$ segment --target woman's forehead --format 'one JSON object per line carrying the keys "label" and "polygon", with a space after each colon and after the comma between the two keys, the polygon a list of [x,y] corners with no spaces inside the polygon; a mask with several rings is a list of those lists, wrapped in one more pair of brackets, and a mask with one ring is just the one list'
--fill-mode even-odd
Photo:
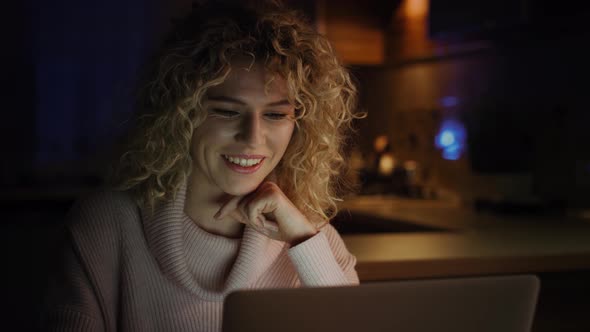
{"label": "woman's forehead", "polygon": [[279,75],[269,70],[264,64],[257,62],[250,62],[243,60],[232,61],[229,74],[223,83],[213,87],[208,90],[208,96],[236,96],[245,95],[253,97],[262,97],[274,99],[287,99],[289,93],[288,92],[286,81]]}

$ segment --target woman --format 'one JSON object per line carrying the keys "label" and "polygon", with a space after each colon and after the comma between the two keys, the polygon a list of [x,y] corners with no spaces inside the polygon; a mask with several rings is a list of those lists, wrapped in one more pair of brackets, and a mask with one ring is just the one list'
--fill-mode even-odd
{"label": "woman", "polygon": [[223,298],[230,292],[239,289],[350,285],[358,284],[354,257],[346,249],[339,235],[327,222],[336,212],[336,194],[341,186],[338,176],[344,165],[341,153],[342,142],[355,114],[356,91],[346,70],[340,65],[327,41],[316,33],[295,14],[274,5],[236,7],[208,5],[199,7],[175,29],[166,42],[142,93],[137,125],[113,175],[114,190],[106,190],[80,201],[70,212],[67,226],[68,240],[65,248],[64,267],[51,288],[46,324],[57,329],[88,330],[220,331]]}

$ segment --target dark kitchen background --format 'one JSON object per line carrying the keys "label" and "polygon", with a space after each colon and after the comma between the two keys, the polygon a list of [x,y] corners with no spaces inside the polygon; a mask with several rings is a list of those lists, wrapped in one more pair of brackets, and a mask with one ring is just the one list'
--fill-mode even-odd
{"label": "dark kitchen background", "polygon": [[[590,46],[590,5],[587,1],[513,0],[376,0],[354,1],[289,1],[308,15],[316,27],[330,39],[339,55],[355,75],[361,94],[361,107],[369,116],[357,122],[357,144],[349,146],[348,157],[361,191],[348,199],[378,205],[391,198],[405,210],[416,204],[446,202],[479,215],[528,219],[554,217],[553,227],[561,227],[559,220],[575,218],[585,222],[590,218],[590,112],[589,108]],[[2,4],[3,114],[0,133],[0,193],[4,292],[8,321],[25,330],[31,328],[39,306],[46,273],[52,267],[60,221],[74,200],[100,186],[115,142],[130,124],[136,79],[143,65],[171,25],[170,20],[190,11],[191,1],[135,0],[118,1],[30,0]],[[588,308],[587,263],[568,268],[569,273],[540,269],[549,290],[542,294],[535,331],[549,331],[557,319],[577,319]],[[333,221],[339,230],[352,238],[357,234],[438,231],[441,226],[390,220],[386,226],[382,219],[354,213],[353,208]],[[566,331],[583,331],[590,323],[573,320]],[[558,307],[559,300],[575,303],[566,309]],[[537,227],[527,219],[527,227]]]}

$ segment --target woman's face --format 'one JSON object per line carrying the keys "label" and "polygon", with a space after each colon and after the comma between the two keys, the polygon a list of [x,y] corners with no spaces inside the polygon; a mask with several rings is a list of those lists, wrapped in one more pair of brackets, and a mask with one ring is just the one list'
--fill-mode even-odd
{"label": "woman's face", "polygon": [[225,193],[236,196],[244,195],[254,191],[272,171],[284,155],[294,130],[294,108],[287,100],[287,89],[283,79],[276,77],[268,84],[269,75],[262,65],[254,64],[250,69],[250,63],[243,61],[233,62],[232,70],[224,83],[209,90],[204,104],[207,118],[194,132],[192,139],[193,183],[200,187],[192,189],[201,192],[205,190],[212,195]]}

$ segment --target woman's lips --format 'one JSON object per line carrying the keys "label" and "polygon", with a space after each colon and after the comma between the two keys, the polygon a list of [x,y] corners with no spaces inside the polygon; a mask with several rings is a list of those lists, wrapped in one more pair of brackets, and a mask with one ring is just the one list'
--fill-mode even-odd
{"label": "woman's lips", "polygon": [[258,155],[240,154],[228,154],[224,156],[228,156],[236,158],[253,159],[262,159],[266,157],[263,155]]}
{"label": "woman's lips", "polygon": [[265,160],[265,156],[253,155],[231,155],[231,157],[247,159],[261,159],[260,163],[250,166],[242,166],[234,163],[230,161],[223,155],[222,158],[227,166],[232,170],[238,173],[245,174],[250,174],[255,172],[261,167]]}

